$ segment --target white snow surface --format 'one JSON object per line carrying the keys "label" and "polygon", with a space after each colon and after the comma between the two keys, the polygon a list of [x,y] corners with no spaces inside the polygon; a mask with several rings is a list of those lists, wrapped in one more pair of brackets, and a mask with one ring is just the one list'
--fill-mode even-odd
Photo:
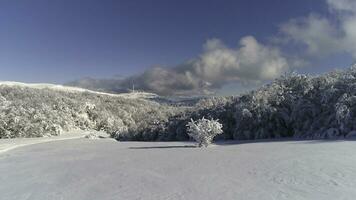
{"label": "white snow surface", "polygon": [[20,147],[36,144],[61,140],[75,139],[80,138],[92,133],[92,132],[85,131],[79,130],[75,130],[77,131],[66,132],[62,134],[59,136],[46,137],[30,138],[24,138],[4,139],[0,139],[0,153],[1,153]]}
{"label": "white snow surface", "polygon": [[81,139],[65,140],[28,146],[1,153],[0,158],[0,200],[96,200],[139,200],[170,200],[180,199],[199,200],[256,200],[289,199],[332,200],[336,199],[353,200],[356,196],[356,156],[355,151],[356,141],[286,141],[239,143],[222,143],[206,148],[194,148],[193,143],[185,142],[118,142],[112,139],[89,140],[82,138]]}

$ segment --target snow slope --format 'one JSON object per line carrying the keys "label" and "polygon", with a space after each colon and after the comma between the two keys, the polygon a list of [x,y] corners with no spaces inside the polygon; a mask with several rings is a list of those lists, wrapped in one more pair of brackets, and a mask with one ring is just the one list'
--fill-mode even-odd
{"label": "snow slope", "polygon": [[59,91],[74,92],[87,92],[95,94],[104,95],[115,96],[127,98],[142,98],[147,99],[152,98],[156,98],[157,96],[156,94],[144,92],[126,93],[116,94],[101,92],[85,89],[77,87],[66,86],[53,84],[41,83],[26,83],[7,81],[0,81],[0,86],[3,85],[9,86],[26,87],[40,89],[50,89]]}
{"label": "snow slope", "polygon": [[98,199],[102,200],[127,199],[164,200],[168,199],[225,200],[234,199],[245,200],[293,199],[332,200],[336,199],[351,200],[356,198],[356,156],[354,152],[356,141],[300,141],[266,142],[216,145],[206,149],[193,148],[190,142],[118,142],[112,139],[90,140],[85,138],[33,145],[20,148],[0,154],[0,199],[13,200],[44,200],[48,199],[55,200],[63,199],[78,200]]}
{"label": "snow slope", "polygon": [[0,154],[17,148],[26,146],[31,145],[49,142],[52,142],[61,140],[76,139],[86,137],[86,136],[94,133],[103,137],[106,136],[108,137],[106,133],[92,130],[90,131],[78,130],[74,130],[70,132],[68,132],[62,133],[62,134],[58,136],[48,137],[26,138],[22,138],[4,139],[0,139]]}

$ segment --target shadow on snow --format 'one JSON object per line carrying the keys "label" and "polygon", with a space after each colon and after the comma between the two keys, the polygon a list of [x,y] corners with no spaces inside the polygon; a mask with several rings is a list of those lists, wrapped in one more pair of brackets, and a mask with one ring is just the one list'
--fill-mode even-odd
{"label": "shadow on snow", "polygon": [[[322,143],[335,142],[356,141],[356,139],[344,139],[346,138],[340,139],[301,139],[285,138],[283,139],[269,139],[249,140],[239,140],[241,141],[233,140],[228,140],[222,141],[222,140],[214,142],[212,145],[220,146],[239,145],[255,143],[265,143],[284,142],[290,142],[298,144],[307,144],[305,143],[314,144]],[[160,149],[181,148],[198,148],[198,146],[194,145],[163,145],[159,146],[148,146],[130,147],[127,148],[131,149]]]}
{"label": "shadow on snow", "polygon": [[152,146],[136,147],[129,147],[129,149],[162,149],[177,148],[195,148],[198,146],[192,145],[177,145],[173,146]]}

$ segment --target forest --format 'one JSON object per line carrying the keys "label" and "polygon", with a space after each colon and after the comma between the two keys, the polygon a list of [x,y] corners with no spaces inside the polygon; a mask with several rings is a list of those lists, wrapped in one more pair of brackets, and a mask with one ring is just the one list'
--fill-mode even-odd
{"label": "forest", "polygon": [[326,74],[315,76],[293,73],[287,74],[255,90],[237,96],[223,97],[207,97],[203,98],[193,105],[174,105],[152,99],[139,98],[129,99],[122,96],[109,95],[97,93],[74,91],[60,91],[49,88],[35,88],[31,87],[0,84],[0,138],[34,137],[51,136],[78,129],[104,131],[118,140],[157,141],[190,140],[187,131],[187,125],[191,119],[196,120],[204,118],[218,120],[222,125],[223,134],[216,137],[217,140],[221,139],[244,140],[278,138],[325,139],[333,139],[356,136],[356,65],[344,71],[334,71]]}

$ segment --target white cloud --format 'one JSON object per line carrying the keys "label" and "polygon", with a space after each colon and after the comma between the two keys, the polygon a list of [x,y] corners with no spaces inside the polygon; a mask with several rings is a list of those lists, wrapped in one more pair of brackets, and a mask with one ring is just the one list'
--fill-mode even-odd
{"label": "white cloud", "polygon": [[204,80],[215,83],[230,81],[251,81],[270,80],[277,77],[288,69],[288,63],[277,48],[266,46],[260,43],[252,36],[248,36],[241,39],[238,48],[229,48],[223,45],[222,42],[216,39],[207,41],[205,51],[196,61],[192,63],[192,71],[199,77]]}
{"label": "white cloud", "polygon": [[306,53],[311,56],[325,56],[337,53],[347,52],[355,58],[356,58],[356,1],[352,0],[327,0],[328,5],[332,16],[335,20],[331,20],[328,18],[313,14],[307,17],[289,20],[288,22],[282,25],[280,30],[289,40],[294,42],[297,44],[304,44],[306,47]]}
{"label": "white cloud", "polygon": [[[122,88],[129,88],[133,81],[136,88],[165,95],[205,94],[213,92],[229,82],[252,83],[261,82],[276,78],[289,69],[288,61],[280,52],[278,48],[264,45],[260,43],[252,36],[248,36],[241,39],[237,48],[230,48],[223,44],[222,40],[214,39],[208,40],[204,45],[202,54],[196,58],[185,62],[182,64],[171,68],[157,67],[149,69],[142,74],[117,81],[117,84]],[[110,86],[116,84],[104,84],[100,82],[102,86],[106,85]],[[83,81],[77,81],[79,84]],[[111,90],[109,87],[105,90]]]}
{"label": "white cloud", "polygon": [[315,15],[311,15],[308,17],[291,20],[281,26],[281,30],[287,37],[289,39],[297,43],[297,44],[301,43],[305,44],[307,49],[307,53],[314,56],[317,55],[327,55],[341,50],[343,45],[343,37],[339,35],[337,28],[326,19]]}
{"label": "white cloud", "polygon": [[336,11],[338,12],[342,11],[346,11],[350,12],[355,13],[356,9],[356,1],[354,0],[327,0],[329,7],[332,11]]}
{"label": "white cloud", "polygon": [[[232,48],[227,46],[219,39],[213,39],[209,40],[204,44],[202,53],[194,59],[184,62],[180,65],[170,68],[157,67],[150,69],[139,75],[120,80],[115,83],[97,82],[101,85],[108,86],[118,85],[115,90],[122,88],[129,88],[133,80],[137,88],[166,95],[183,94],[196,94],[209,93],[229,83],[235,82],[244,83],[258,83],[274,79],[291,68],[298,67],[304,65],[308,62],[310,58],[321,57],[339,53],[347,53],[356,58],[356,0],[325,0],[329,8],[331,16],[326,17],[315,14],[311,14],[308,16],[290,20],[281,25],[280,29],[282,36],[275,37],[276,41],[285,41],[284,45],[293,45],[288,50],[292,49],[293,56],[282,54],[280,49],[283,49],[283,45],[273,46],[260,43],[253,36],[248,36],[241,38],[237,47]],[[298,48],[293,48],[295,44]],[[301,47],[303,51],[299,51]]]}
{"label": "white cloud", "polygon": [[279,76],[284,72],[288,70],[289,66],[286,58],[282,56],[278,48],[266,46],[260,43],[252,36],[248,36],[241,39],[237,48],[230,48],[223,44],[222,40],[216,39],[208,40],[204,45],[204,50],[202,54],[195,59],[186,62],[181,65],[171,68],[163,68],[157,67],[148,70],[134,79],[138,87],[161,94],[174,94],[209,93],[216,89],[220,88],[228,82],[240,81],[245,83],[250,82],[256,82],[270,80]]}

